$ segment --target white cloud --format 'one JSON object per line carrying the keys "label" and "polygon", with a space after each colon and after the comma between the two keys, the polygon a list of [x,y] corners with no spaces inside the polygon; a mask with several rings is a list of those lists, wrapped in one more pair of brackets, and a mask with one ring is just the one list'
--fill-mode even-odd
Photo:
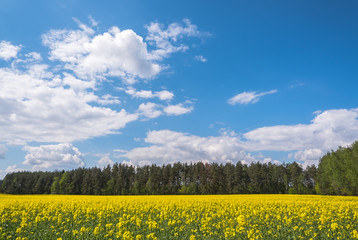
{"label": "white cloud", "polygon": [[8,150],[5,146],[0,144],[0,159],[4,159]]}
{"label": "white cloud", "polygon": [[84,91],[88,89],[95,89],[95,86],[96,82],[94,81],[85,81],[77,78],[71,74],[64,72],[63,74],[64,76],[62,81],[62,85],[71,87],[73,90],[78,91]]}
{"label": "white cloud", "polygon": [[[154,118],[162,114],[171,115],[181,115],[192,111],[193,107],[187,102],[167,106],[151,103],[141,103],[135,113],[128,113],[125,109],[117,110],[105,106],[122,103],[119,98],[103,91],[111,84],[115,88],[123,87],[123,83],[114,80],[121,79],[127,84],[134,84],[138,78],[149,79],[154,77],[166,67],[158,63],[170,53],[188,48],[177,42],[186,37],[202,36],[195,25],[184,19],[184,24],[175,23],[170,25],[165,29],[158,23],[149,24],[148,31],[149,35],[146,41],[131,29],[123,30],[113,27],[105,33],[98,33],[92,28],[75,20],[78,24],[78,29],[53,29],[42,36],[42,43],[49,48],[49,59],[53,62],[49,65],[41,63],[42,59],[41,55],[36,52],[25,53],[21,55],[24,59],[16,58],[9,68],[0,68],[0,134],[1,138],[0,143],[24,145],[28,142],[53,142],[57,143],[78,141],[110,134],[116,134],[130,122],[137,120],[141,117]],[[145,99],[154,98],[165,101],[171,101],[174,97],[174,93],[167,90],[156,91],[146,90],[136,90],[125,85],[127,90],[132,89],[131,95],[137,98]],[[12,45],[8,42],[1,41],[1,57],[6,60],[16,57],[21,47]],[[90,18],[93,27],[98,23]],[[8,53],[8,49],[13,49],[12,54]],[[153,45],[148,47],[147,40]]]}
{"label": "white cloud", "polygon": [[166,107],[163,109],[166,114],[171,115],[180,115],[189,113],[193,111],[193,106],[184,106],[184,104],[180,103],[175,105],[170,105]]}
{"label": "white cloud", "polygon": [[196,25],[191,24],[189,19],[183,19],[184,26],[178,23],[171,23],[166,30],[163,25],[159,23],[152,23],[147,26],[148,34],[146,40],[151,44],[158,48],[151,52],[153,59],[161,59],[165,57],[174,52],[182,51],[186,51],[189,47],[187,45],[181,44],[178,45],[177,42],[181,39],[185,37],[199,37],[203,35],[203,33],[199,32]]}
{"label": "white cloud", "polygon": [[22,168],[18,168],[16,164],[15,165],[11,165],[9,166],[4,170],[0,170],[0,179],[4,179],[5,176],[9,173],[15,172],[28,171],[28,170]]}
{"label": "white cloud", "polygon": [[127,150],[119,149],[115,149],[112,151],[116,152],[123,153],[129,152]]}
{"label": "white cloud", "polygon": [[32,170],[41,170],[48,169],[46,170],[63,169],[70,169],[84,166],[84,161],[83,163],[84,156],[78,149],[71,144],[67,143],[55,145],[42,145],[38,147],[24,146],[23,150],[27,152],[23,164],[31,166]]}
{"label": "white cloud", "polygon": [[43,142],[70,142],[110,134],[117,133],[118,129],[125,127],[127,123],[137,120],[137,114],[132,114],[128,113],[123,109],[118,112],[108,108],[96,107],[91,106],[90,103],[98,100],[98,97],[92,92],[80,91],[76,91],[72,88],[64,88],[61,84],[61,80],[55,79],[49,81],[36,78],[27,73],[3,68],[0,71],[0,125],[1,125],[0,132],[2,142],[23,144],[30,141]]}
{"label": "white cloud", "polygon": [[17,172],[26,171],[26,169],[16,167],[18,166],[16,165],[10,165],[10,167],[9,165],[5,171],[6,175],[8,173]]}
{"label": "white cloud", "polygon": [[114,27],[108,32],[94,37],[91,42],[85,44],[85,48],[88,53],[80,62],[76,71],[83,74],[88,72],[90,73],[99,74],[107,73],[111,76],[137,76],[141,78],[151,78],[161,71],[160,65],[150,60],[146,44],[142,41],[144,39],[131,30],[126,30],[120,31],[118,28]]}
{"label": "white cloud", "polygon": [[102,96],[102,98],[96,101],[98,102],[98,103],[102,105],[115,104],[119,104],[121,103],[119,99],[118,101],[118,97],[112,96],[109,94],[105,94],[107,95]]}
{"label": "white cloud", "polygon": [[164,113],[170,116],[171,115],[179,115],[186,114],[190,112],[194,109],[193,106],[184,106],[184,104],[186,105],[191,104],[189,102],[181,103],[174,105],[170,105],[164,106],[159,104],[151,103],[153,102],[149,102],[140,104],[138,109],[137,112],[140,116],[144,116],[145,118],[150,119],[158,117]]}
{"label": "white cloud", "polygon": [[195,56],[195,60],[202,62],[207,62],[207,59],[201,55],[197,55],[199,56]]}
{"label": "white cloud", "polygon": [[45,64],[31,64],[27,66],[28,70],[27,71],[28,74],[35,78],[39,78],[46,79],[52,78],[54,77],[53,73],[49,72],[48,69],[49,66]]}
{"label": "white cloud", "polygon": [[135,166],[131,161],[127,161],[125,160],[121,162],[121,165],[126,165],[130,167],[132,166],[132,167],[136,168],[136,164]]}
{"label": "white cloud", "polygon": [[41,54],[40,54],[36,52],[31,52],[27,54],[24,55],[30,60],[33,61],[38,61],[42,60]]}
{"label": "white cloud", "polygon": [[[125,91],[125,92],[133,97],[140,98],[148,99],[149,98],[154,98],[156,97],[160,99],[161,100],[169,100],[173,99],[174,95],[173,93],[166,90],[158,91],[154,92],[154,93],[150,90],[142,90],[138,91],[134,88],[131,87],[123,91]],[[119,90],[124,90],[120,88],[119,88]]]}
{"label": "white cloud", "polygon": [[200,161],[224,163],[229,162],[244,161],[251,162],[255,160],[255,158],[249,154],[244,152],[240,146],[240,141],[236,138],[227,136],[211,137],[202,137],[166,130],[148,132],[145,142],[152,144],[152,146],[132,149],[131,151],[122,154],[121,156],[129,159],[135,165],[141,165],[155,163],[160,165],[178,162],[196,162]]}
{"label": "white cloud", "polygon": [[236,95],[228,100],[228,103],[232,105],[239,104],[244,104],[255,103],[259,101],[262,96],[275,93],[278,91],[276,90],[272,90],[266,92],[258,93],[254,91],[255,92],[244,92]]}
{"label": "white cloud", "polygon": [[[151,23],[148,27],[148,37],[145,39],[150,43],[155,46],[155,49],[149,50],[146,43],[142,37],[130,29],[122,30],[115,26],[102,34],[98,34],[91,28],[77,21],[79,25],[80,29],[76,30],[52,30],[42,36],[43,44],[50,48],[50,60],[58,60],[65,63],[64,67],[73,70],[79,78],[101,79],[106,76],[119,77],[128,84],[134,84],[136,78],[149,79],[154,77],[165,68],[157,62],[165,57],[170,53],[187,49],[186,45],[175,46],[171,44],[180,38],[197,36],[201,35],[196,26],[191,24],[189,20],[184,20],[185,25],[184,27],[177,23],[170,24],[167,30],[163,30],[161,24],[157,23]],[[93,25],[95,22],[91,20]]]}
{"label": "white cloud", "polygon": [[166,90],[164,90],[156,92],[153,94],[161,100],[171,100],[174,96],[174,94],[173,93]]}
{"label": "white cloud", "polygon": [[115,162],[111,160],[109,156],[109,154],[107,154],[101,158],[97,163],[97,166],[100,167],[107,167],[109,165],[113,165],[114,163]]}
{"label": "white cloud", "polygon": [[230,135],[226,134],[216,137],[201,137],[168,130],[154,131],[148,132],[145,142],[152,145],[148,147],[135,148],[121,155],[126,157],[135,164],[155,163],[160,164],[172,163],[178,161],[182,161],[195,162],[199,161],[218,162],[224,163],[226,161],[244,161],[248,163],[255,161],[272,162],[278,165],[278,161],[262,155],[250,155],[249,152],[270,151],[297,151],[292,155],[296,161],[304,161],[304,166],[318,163],[319,158],[331,150],[335,150],[340,146],[347,146],[357,140],[358,132],[358,108],[356,109],[336,109],[324,111],[315,117],[310,124],[282,125],[259,128],[243,134],[241,137],[234,134]]}
{"label": "white cloud", "polygon": [[140,104],[139,108],[138,109],[138,113],[149,119],[159,117],[162,113],[163,112],[157,109],[160,107],[160,106],[154,103],[148,102],[149,103],[144,103]]}
{"label": "white cloud", "polygon": [[21,47],[22,46],[17,46],[13,45],[9,42],[7,41],[1,41],[0,44],[0,59],[6,60],[7,61],[11,59],[12,58],[16,58],[18,52],[20,51]]}
{"label": "white cloud", "polygon": [[98,25],[98,22],[91,16],[89,16],[89,19],[91,23],[92,24],[90,25],[94,27]]}
{"label": "white cloud", "polygon": [[0,179],[4,179],[5,176],[9,173],[15,172],[28,171],[28,169],[20,168],[18,168],[16,164],[15,165],[11,165],[9,166],[4,170],[0,170]]}
{"label": "white cloud", "polygon": [[[42,36],[42,41],[44,45],[50,47],[50,60],[57,60],[71,64],[78,64],[83,59],[83,55],[87,52],[84,45],[90,41],[92,36],[95,32],[91,29],[87,27],[82,25],[81,29],[77,30],[56,30],[54,29],[43,35]],[[70,67],[70,65],[67,66]]]}
{"label": "white cloud", "polygon": [[[166,106],[144,103],[139,106],[137,113],[130,114],[124,109],[117,111],[110,108],[93,106],[94,102],[102,105],[117,104],[121,103],[118,97],[107,94],[100,96],[96,92],[102,83],[106,82],[108,76],[116,76],[128,80],[135,78],[151,78],[162,69],[152,58],[143,39],[132,30],[120,30],[114,26],[107,32],[97,35],[93,29],[79,22],[79,30],[52,30],[42,36],[43,44],[50,48],[50,60],[60,62],[53,68],[48,65],[39,63],[42,59],[40,54],[33,52],[25,54],[26,59],[16,59],[12,68],[0,68],[0,124],[4,127],[0,128],[1,142],[13,144],[24,144],[31,141],[42,142],[71,142],[116,133],[128,123],[137,120],[141,115],[147,118],[156,118],[164,112],[168,115],[178,115],[191,112],[193,108],[186,103]],[[169,27],[166,34],[160,32],[162,36],[167,35],[166,39],[172,41],[185,36],[193,36],[199,34],[193,25],[186,21],[187,27],[174,24]],[[168,101],[174,98],[174,93],[166,90],[158,91],[136,90],[132,88],[127,88],[127,93],[139,98],[155,98]],[[92,77],[87,77],[89,72]]]}
{"label": "white cloud", "polygon": [[243,135],[248,141],[247,149],[262,150],[287,151],[311,149],[320,149],[324,152],[338,147],[339,146],[345,146],[350,144],[357,139],[358,133],[358,109],[335,109],[322,112],[313,119],[310,124],[282,125],[258,128]]}
{"label": "white cloud", "polygon": [[324,155],[324,152],[320,149],[304,149],[306,150],[301,150],[295,153],[294,158],[299,161],[315,161]]}
{"label": "white cloud", "polygon": [[[36,66],[38,65],[42,66],[43,70],[48,68],[48,65],[42,64],[38,64],[41,62],[42,58],[40,54],[36,52],[29,52],[31,53],[26,53],[24,54],[24,58],[18,58],[12,61],[11,63],[11,67],[14,69],[18,68],[21,69],[40,68]],[[45,66],[47,67],[44,67]]]}
{"label": "white cloud", "polygon": [[50,60],[57,60],[66,63],[65,67],[75,71],[79,77],[100,77],[104,74],[111,76],[122,77],[137,76],[143,78],[150,78],[160,72],[161,68],[158,64],[150,60],[146,44],[141,37],[131,30],[125,30],[121,31],[116,27],[112,27],[109,31],[102,34],[96,35],[94,30],[83,24],[79,24],[81,29],[77,30],[52,30],[42,36],[43,44],[49,47],[51,51],[50,56]]}

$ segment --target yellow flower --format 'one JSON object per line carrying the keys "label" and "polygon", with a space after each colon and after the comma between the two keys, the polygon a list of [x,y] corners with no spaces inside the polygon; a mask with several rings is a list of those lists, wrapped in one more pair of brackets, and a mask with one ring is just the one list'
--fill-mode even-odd
{"label": "yellow flower", "polygon": [[94,235],[98,235],[100,231],[99,227],[95,227],[94,231],[93,232]]}
{"label": "yellow flower", "polygon": [[331,226],[332,231],[334,231],[338,228],[338,224],[336,223],[332,223]]}

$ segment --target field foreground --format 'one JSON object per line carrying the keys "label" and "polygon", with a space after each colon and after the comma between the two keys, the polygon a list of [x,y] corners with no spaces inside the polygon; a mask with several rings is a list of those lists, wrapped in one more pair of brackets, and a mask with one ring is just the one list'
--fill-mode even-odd
{"label": "field foreground", "polygon": [[80,196],[46,195],[0,195],[0,239],[170,239],[316,239],[358,239],[358,197],[303,196],[299,195],[233,195],[189,196]]}

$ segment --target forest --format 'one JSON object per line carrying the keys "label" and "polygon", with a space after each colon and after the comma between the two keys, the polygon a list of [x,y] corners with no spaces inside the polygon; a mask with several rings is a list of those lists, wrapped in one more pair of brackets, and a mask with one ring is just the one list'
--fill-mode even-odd
{"label": "forest", "polygon": [[296,162],[278,165],[258,162],[247,165],[239,162],[235,164],[199,163],[178,163],[159,166],[155,165],[136,167],[117,163],[103,168],[94,167],[90,168],[80,168],[69,171],[39,172],[17,172],[7,174],[1,184],[1,192],[9,194],[62,194],[85,195],[147,195],[202,194],[318,194],[341,195],[358,195],[358,140],[349,147],[341,147],[337,150],[329,152],[321,158],[318,167],[313,165],[303,168]]}

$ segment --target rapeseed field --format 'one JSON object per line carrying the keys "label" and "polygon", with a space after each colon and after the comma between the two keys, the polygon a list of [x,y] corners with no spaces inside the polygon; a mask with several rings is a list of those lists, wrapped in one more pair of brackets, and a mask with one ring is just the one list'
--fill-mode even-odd
{"label": "rapeseed field", "polygon": [[79,196],[57,195],[0,195],[0,211],[1,215],[0,234],[0,239],[105,239],[263,239],[358,239],[358,197],[311,196],[293,195],[232,195],[190,196]]}

